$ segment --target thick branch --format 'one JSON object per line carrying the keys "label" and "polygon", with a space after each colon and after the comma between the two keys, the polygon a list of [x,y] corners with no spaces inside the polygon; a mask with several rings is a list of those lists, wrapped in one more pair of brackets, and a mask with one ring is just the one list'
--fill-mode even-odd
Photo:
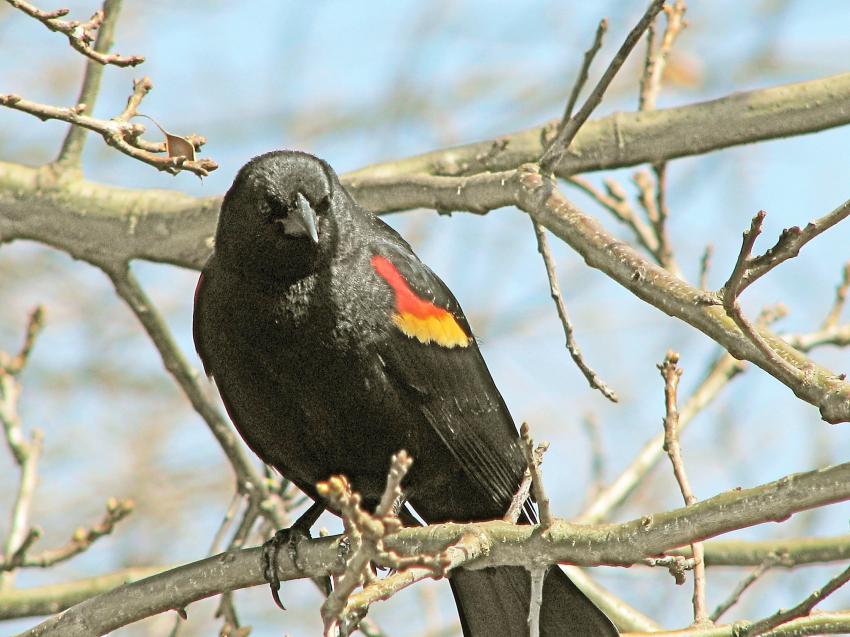
{"label": "thick branch", "polygon": [[[765,89],[736,93],[720,99],[673,108],[642,112],[620,113],[585,123],[555,168],[556,175],[563,177],[591,171],[667,161],[680,157],[700,155],[722,148],[818,131],[850,123],[850,73],[811,81]],[[556,123],[511,134],[500,138],[432,152],[398,161],[370,166],[351,174],[350,178],[368,188],[370,179],[420,173],[456,176],[515,168],[524,163],[536,161],[542,152],[546,129],[555,129]],[[380,207],[380,201],[356,192],[359,201],[371,209],[390,210],[397,208]]]}
{"label": "thick branch", "polygon": [[104,575],[74,581],[31,588],[19,588],[0,591],[0,620],[47,615],[60,612],[86,600],[125,584],[143,579],[166,569],[162,567],[138,567],[125,569]]}
{"label": "thick branch", "polygon": [[[782,359],[783,367],[779,369],[769,357],[738,329],[722,308],[704,304],[704,292],[689,285],[644,258],[633,248],[610,235],[594,220],[577,209],[559,193],[553,183],[532,170],[518,171],[521,186],[518,195],[518,205],[582,255],[589,266],[599,269],[643,300],[667,313],[692,325],[720,344],[738,359],[750,360],[785,384],[801,399],[819,408],[822,418],[831,423],[850,421],[850,386],[842,377],[816,364],[765,328],[754,328],[775,355]],[[791,377],[786,373],[785,363],[800,371],[799,376]]]}
{"label": "thick branch", "polygon": [[[705,543],[705,561],[707,566],[757,566],[773,555],[778,557],[777,567],[792,568],[802,565],[846,560],[850,559],[850,534],[836,537],[813,538],[809,537],[788,539],[756,541],[730,540],[717,540]],[[682,548],[669,553],[691,558],[690,548]]]}
{"label": "thick branch", "polygon": [[200,269],[210,253],[220,201],[219,197],[197,198],[167,190],[131,190],[95,184],[79,180],[62,183],[49,168],[34,169],[16,165],[0,163],[0,243],[16,239],[30,239],[52,246],[82,260],[121,264],[133,259],[142,259]]}
{"label": "thick branch", "polygon": [[[472,537],[481,543],[480,557],[469,565],[476,568],[498,565],[523,565],[540,561],[556,561],[582,565],[629,565],[678,547],[733,530],[770,521],[783,521],[796,512],[850,499],[850,467],[849,463],[810,472],[792,475],[762,486],[728,492],[685,508],[643,517],[623,524],[590,527],[555,521],[544,538],[533,526],[519,526],[500,521],[474,524],[450,524],[405,529],[385,539],[386,548],[401,555],[418,555],[438,552],[462,539],[469,547]],[[212,557],[127,585],[86,601],[24,633],[21,637],[49,636],[78,637],[100,635],[148,616],[185,606],[192,602],[226,591],[265,583],[261,548],[253,548]],[[297,566],[286,551],[279,552],[277,569],[282,580],[316,576],[343,570],[338,545],[339,537],[326,537],[299,543]],[[470,549],[470,555],[478,555],[480,551]]]}
{"label": "thick branch", "polygon": [[[847,635],[850,630],[850,612],[844,611],[834,612],[814,613],[810,616],[789,622],[768,632],[764,633],[765,637],[800,637],[820,635]],[[694,627],[682,630],[663,631],[653,632],[651,637],[740,637],[747,622],[737,622],[734,624]],[[622,633],[622,637],[645,637],[644,633],[635,633],[627,632]]]}
{"label": "thick branch", "polygon": [[[706,305],[704,292],[689,285],[644,258],[630,246],[608,234],[597,222],[577,209],[558,192],[553,181],[529,169],[460,178],[419,176],[405,179],[405,184],[396,179],[385,180],[386,196],[390,199],[401,192],[405,198],[421,198],[421,204],[440,210],[464,210],[478,213],[509,205],[517,205],[577,251],[591,267],[599,269],[642,299],[667,313],[692,325],[723,346],[736,358],[750,360],[789,386],[798,397],[818,407],[824,420],[833,423],[850,421],[850,385],[836,374],[816,364],[765,328],[760,328],[759,333],[777,355],[804,373],[800,382],[777,369],[758,347],[745,337],[721,308]],[[52,245],[58,244],[76,256],[93,261],[115,261],[116,253],[125,252],[121,256],[132,259],[119,239],[128,234],[131,242],[140,234],[140,222],[129,228],[119,224],[108,225],[117,242],[105,246],[92,234],[75,237],[76,241],[70,242],[56,238],[56,213],[52,208],[46,217],[23,212],[12,220],[0,216],[0,241],[11,238],[6,228],[11,220],[17,223],[17,231],[11,236],[37,238],[22,229],[36,225],[32,218],[38,219],[39,238]],[[145,229],[164,239],[159,244],[165,244],[168,233],[162,228],[149,226]],[[91,249],[101,252],[100,258],[85,255]],[[0,209],[8,196],[0,189]],[[153,215],[164,223],[169,216]],[[151,251],[157,249],[148,242],[144,248]],[[169,201],[166,206],[173,211],[176,205]],[[190,218],[197,223],[198,218],[190,214]]]}
{"label": "thick branch", "polygon": [[[113,255],[117,263],[139,258],[200,269],[209,255],[221,197],[195,198],[171,191],[123,189],[84,181],[58,181],[52,171],[0,162],[0,241],[30,238],[66,251],[77,258],[100,260]],[[797,84],[734,94],[718,100],[642,113],[622,113],[585,123],[557,168],[561,176],[587,171],[634,165],[648,161],[662,161],[742,144],[813,132],[850,123],[850,73]],[[379,213],[439,204],[424,184],[392,178],[417,172],[459,175],[482,170],[505,170],[536,159],[543,152],[540,127],[500,138],[367,167],[342,178],[361,204]]]}

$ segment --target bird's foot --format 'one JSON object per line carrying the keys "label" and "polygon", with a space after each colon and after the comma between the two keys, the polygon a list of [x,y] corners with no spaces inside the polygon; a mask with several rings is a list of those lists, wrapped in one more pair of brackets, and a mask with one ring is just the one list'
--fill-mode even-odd
{"label": "bird's foot", "polygon": [[297,543],[305,537],[309,538],[309,534],[293,526],[277,531],[273,537],[264,544],[262,554],[264,575],[270,586],[273,599],[279,608],[286,610],[280,598],[279,592],[281,584],[277,570],[277,561],[280,550],[285,547],[292,563],[297,565]]}
{"label": "bird's foot", "polygon": [[291,527],[278,530],[274,536],[263,545],[262,557],[263,573],[270,586],[273,598],[277,606],[283,610],[287,610],[281,601],[279,593],[281,583],[277,572],[277,561],[280,550],[285,547],[291,562],[298,568],[297,556],[298,552],[298,545],[302,540],[310,538],[310,529],[324,510],[324,503],[314,503]]}

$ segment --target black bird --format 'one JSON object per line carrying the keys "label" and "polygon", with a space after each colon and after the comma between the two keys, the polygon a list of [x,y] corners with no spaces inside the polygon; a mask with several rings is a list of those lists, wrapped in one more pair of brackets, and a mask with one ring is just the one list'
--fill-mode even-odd
{"label": "black bird", "polygon": [[[240,170],[223,201],[215,239],[215,249],[200,278],[195,300],[194,339],[208,375],[214,377],[228,413],[250,448],[318,503],[315,484],[337,473],[347,476],[368,507],[375,507],[383,489],[391,455],[404,448],[415,460],[404,484],[408,504],[428,523],[498,519],[504,515],[526,469],[513,420],[489,373],[461,307],[445,284],[416,256],[404,238],[352,199],[329,164],[304,152],[277,151],[254,158]],[[453,571],[450,579],[465,636],[496,637],[526,635],[531,579],[521,566]],[[545,577],[540,635],[601,636],[618,634],[613,625],[556,566]]]}

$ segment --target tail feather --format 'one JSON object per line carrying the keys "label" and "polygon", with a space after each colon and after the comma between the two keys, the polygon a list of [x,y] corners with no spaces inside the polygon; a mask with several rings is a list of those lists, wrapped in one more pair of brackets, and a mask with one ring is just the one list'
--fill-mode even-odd
{"label": "tail feather", "polygon": [[[497,567],[478,570],[459,570],[452,573],[450,580],[465,637],[517,637],[529,634],[527,621],[530,598],[530,575],[523,567]],[[547,573],[544,584],[540,623],[540,637],[614,637],[619,634],[613,624],[572,582],[556,565]]]}

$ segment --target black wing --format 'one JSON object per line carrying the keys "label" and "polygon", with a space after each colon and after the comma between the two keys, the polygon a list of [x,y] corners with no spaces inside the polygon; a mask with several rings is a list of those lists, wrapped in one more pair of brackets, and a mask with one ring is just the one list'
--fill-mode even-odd
{"label": "black wing", "polygon": [[403,240],[396,242],[382,242],[373,246],[374,254],[390,262],[416,295],[422,300],[448,312],[467,337],[466,344],[448,347],[434,341],[424,342],[395,326],[375,345],[393,382],[408,389],[413,401],[468,477],[491,499],[487,514],[496,517],[502,515],[516,492],[525,468],[515,425],[483,359],[459,304],[447,286],[426,266],[420,261]]}

